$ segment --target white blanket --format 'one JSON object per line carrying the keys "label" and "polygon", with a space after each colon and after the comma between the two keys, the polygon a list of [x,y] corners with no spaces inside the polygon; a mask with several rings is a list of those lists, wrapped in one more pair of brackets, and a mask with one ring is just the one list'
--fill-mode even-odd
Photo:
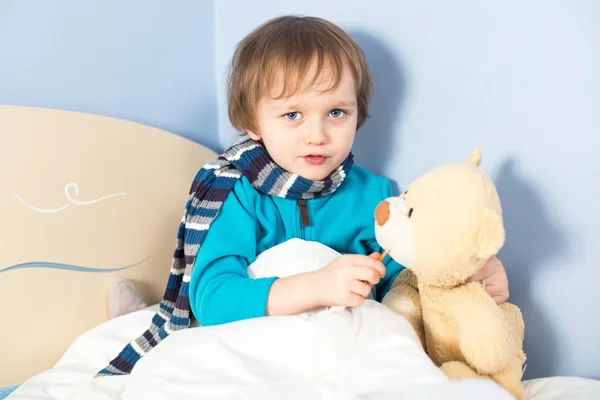
{"label": "white blanket", "polygon": [[[258,318],[212,327],[196,327],[174,333],[138,362],[130,376],[93,378],[132,338],[136,337],[148,327],[156,306],[109,321],[85,333],[75,341],[54,368],[28,380],[9,396],[10,400],[32,400],[235,399],[358,399],[362,400],[413,399],[511,399],[509,394],[491,381],[449,382],[423,351],[409,323],[377,302],[369,299],[362,307],[350,309],[325,309],[295,316]],[[269,276],[276,270],[283,276],[320,267],[340,255],[318,244],[294,240],[263,254],[250,268],[251,276]],[[583,399],[600,398],[600,382],[573,378],[553,378],[525,382],[527,400]],[[290,261],[281,267],[282,257]]]}
{"label": "white blanket", "polygon": [[424,353],[408,322],[377,302],[369,299],[361,308],[330,311],[326,310],[310,315],[253,319],[215,327],[194,328],[173,334],[137,364],[125,387],[123,399],[238,399],[288,399],[292,398],[329,399],[378,399],[390,395],[405,399],[440,398],[464,399],[468,391],[472,391],[472,398],[480,398],[483,394],[494,399],[511,399],[491,383],[452,385]]}
{"label": "white blanket", "polygon": [[[300,377],[284,380],[279,379],[286,371],[273,375],[257,360],[248,358],[236,351],[236,347],[212,338],[213,350],[198,357],[174,352],[167,362],[181,369],[199,367],[211,374],[194,376],[192,369],[187,370],[181,379],[166,382],[166,376],[159,376],[157,382],[150,382],[149,386],[140,388],[153,374],[151,357],[141,363],[145,371],[136,368],[134,376],[110,377],[93,380],[93,375],[107,363],[129,340],[147,327],[156,309],[154,305],[147,309],[109,321],[85,333],[75,341],[54,368],[37,375],[28,380],[9,396],[7,400],[101,400],[169,398],[174,399],[192,397],[213,399],[228,398],[226,391],[224,396],[200,396],[197,392],[199,384],[196,378],[208,382],[212,390],[222,388],[229,392],[230,398],[236,399],[235,392],[249,391],[243,394],[243,399],[363,399],[379,400],[396,399],[461,399],[506,398],[498,393],[498,388],[487,382],[468,381],[459,383],[448,383],[425,361],[420,357],[411,340],[404,337],[395,352],[408,353],[397,360],[384,356],[375,362],[374,371],[367,371],[362,379],[345,387],[325,381],[324,376],[313,380]],[[525,400],[586,400],[600,398],[600,382],[572,377],[557,377],[525,381]],[[349,389],[365,388],[370,379],[384,379],[386,371],[392,375],[385,384],[389,389],[377,388],[361,397],[348,394]],[[260,330],[261,320],[255,320],[222,326],[224,332],[237,324],[243,340],[252,341],[251,329],[244,336],[246,322],[251,322],[256,330]],[[220,358],[214,370],[209,365],[211,355],[228,354],[229,361]],[[174,346],[180,335],[174,335],[155,349]],[[263,376],[262,384],[244,388],[248,381],[259,380],[252,375]],[[293,363],[282,354],[282,365],[290,364],[299,370],[303,365]],[[415,382],[400,388],[389,388],[396,381]],[[262,346],[269,342],[261,329]],[[417,369],[426,371],[423,377],[416,374]],[[364,372],[369,364],[365,363],[360,369]],[[159,386],[157,394],[149,389]],[[306,360],[310,355],[303,354],[301,360]],[[186,335],[194,336],[192,328]],[[355,366],[362,360],[354,358]],[[207,328],[217,335],[217,329]],[[375,341],[373,351],[378,346],[382,347]],[[289,356],[291,349],[286,348],[285,352]],[[231,390],[228,385],[237,385]],[[169,397],[169,392],[177,394]]]}

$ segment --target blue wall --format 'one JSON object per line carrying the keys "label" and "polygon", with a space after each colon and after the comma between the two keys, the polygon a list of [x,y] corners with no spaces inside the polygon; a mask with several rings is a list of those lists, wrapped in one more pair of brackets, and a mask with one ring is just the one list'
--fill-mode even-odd
{"label": "blue wall", "polygon": [[297,3],[268,0],[245,2],[229,0],[209,1],[87,1],[36,2],[17,0],[0,2],[0,103],[36,105],[80,110],[129,119],[173,131],[219,150],[228,145],[235,134],[228,121],[225,100],[225,71],[235,44],[254,27],[269,18],[288,12],[324,16],[348,30],[364,48],[375,78],[376,94],[371,110],[372,118],[360,131],[355,151],[359,163],[396,181],[398,191],[425,170],[441,163],[465,158],[475,145],[484,148],[484,165],[497,184],[504,206],[508,239],[500,255],[509,273],[512,300],[522,308],[527,326],[525,348],[529,357],[525,378],[555,375],[574,375],[600,378],[600,307],[596,306],[600,253],[600,206],[600,169],[595,157],[600,147],[600,4],[592,1],[481,2],[470,0],[449,3],[438,1],[307,1]]}
{"label": "blue wall", "polygon": [[181,0],[176,2],[156,0],[85,0],[36,1],[32,0],[0,0],[0,103],[17,104],[76,110],[126,119],[165,129],[210,146],[216,146],[218,142],[214,48],[214,7],[212,1]]}

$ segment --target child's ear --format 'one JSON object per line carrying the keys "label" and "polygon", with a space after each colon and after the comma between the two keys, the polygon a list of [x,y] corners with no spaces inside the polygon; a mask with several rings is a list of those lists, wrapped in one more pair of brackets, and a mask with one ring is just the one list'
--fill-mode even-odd
{"label": "child's ear", "polygon": [[256,141],[259,141],[261,139],[260,135],[252,131],[248,130],[246,130],[246,132],[250,138]]}

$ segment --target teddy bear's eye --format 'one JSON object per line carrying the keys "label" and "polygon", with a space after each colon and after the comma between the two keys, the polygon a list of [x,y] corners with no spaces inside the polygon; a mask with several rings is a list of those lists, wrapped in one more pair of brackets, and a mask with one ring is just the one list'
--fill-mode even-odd
{"label": "teddy bear's eye", "polygon": [[408,214],[408,218],[411,218],[413,212],[413,208],[410,208]]}

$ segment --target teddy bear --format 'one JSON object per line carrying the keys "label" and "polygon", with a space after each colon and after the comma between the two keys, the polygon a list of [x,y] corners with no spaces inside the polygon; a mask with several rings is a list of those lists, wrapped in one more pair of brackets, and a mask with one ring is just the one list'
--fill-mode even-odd
{"label": "teddy bear", "polygon": [[388,198],[378,204],[374,214],[375,234],[377,240],[386,253],[405,268],[394,281],[382,303],[409,320],[416,332],[426,353],[450,380],[477,378],[491,379],[503,387],[519,400],[523,397],[522,370],[526,357],[523,350],[524,322],[519,308],[507,302],[499,305],[489,296],[480,282],[472,282],[467,279],[478,271],[490,257],[496,254],[504,244],[505,236],[501,204],[495,185],[481,168],[481,149],[475,149],[466,161],[445,164],[432,169],[415,180],[401,195]]}

